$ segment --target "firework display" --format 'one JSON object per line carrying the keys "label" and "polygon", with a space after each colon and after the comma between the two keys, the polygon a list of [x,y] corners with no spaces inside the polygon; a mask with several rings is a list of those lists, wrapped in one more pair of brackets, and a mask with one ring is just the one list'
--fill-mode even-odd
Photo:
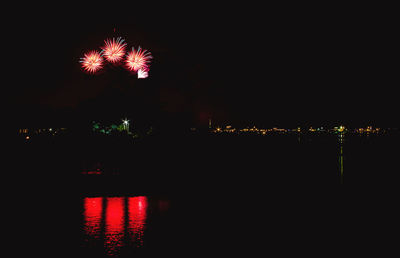
{"label": "firework display", "polygon": [[128,52],[126,59],[126,66],[128,70],[136,72],[140,70],[145,71],[147,71],[149,67],[149,63],[152,58],[151,53],[146,50],[141,51],[143,50],[139,46],[136,52],[134,48],[133,47],[131,52]]}
{"label": "firework display", "polygon": [[90,73],[94,73],[101,69],[103,66],[103,59],[100,53],[96,51],[91,51],[85,54],[84,55],[84,56],[80,61],[82,65],[82,67],[85,71]]}
{"label": "firework display", "polygon": [[105,44],[102,48],[103,52],[102,52],[105,59],[111,63],[116,63],[122,60],[125,54],[126,43],[124,43],[124,40],[119,37],[118,39],[113,38],[112,40],[110,39],[105,40]]}
{"label": "firework display", "polygon": [[104,46],[100,47],[101,51],[91,51],[85,54],[80,60],[83,70],[89,73],[94,74],[98,71],[104,67],[106,61],[114,65],[118,65],[123,64],[123,67],[130,72],[137,73],[137,78],[147,78],[148,76],[150,61],[153,58],[150,52],[144,49],[139,46],[136,51],[134,47],[130,52],[126,53],[127,44],[123,38],[119,37],[118,38],[106,39],[104,42]]}

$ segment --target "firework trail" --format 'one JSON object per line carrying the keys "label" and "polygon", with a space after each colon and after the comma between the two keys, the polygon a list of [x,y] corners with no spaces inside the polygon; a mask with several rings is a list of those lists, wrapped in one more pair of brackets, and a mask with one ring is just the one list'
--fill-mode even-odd
{"label": "firework trail", "polygon": [[91,51],[87,53],[85,53],[83,58],[80,59],[80,61],[82,68],[86,71],[90,73],[94,73],[101,69],[103,66],[103,59],[100,53],[96,51]]}
{"label": "firework trail", "polygon": [[123,42],[125,41],[120,37],[116,38],[118,39],[113,38],[112,40],[110,39],[105,40],[105,44],[102,48],[102,53],[106,60],[112,63],[116,63],[122,60],[125,54],[125,49],[127,44]]}
{"label": "firework trail", "polygon": [[126,68],[130,71],[137,72],[140,70],[144,71],[142,72],[146,72],[150,69],[149,68],[150,59],[152,59],[151,53],[146,50],[142,50],[139,46],[136,52],[134,48],[132,48],[132,51],[127,53],[127,58],[126,56],[125,64]]}

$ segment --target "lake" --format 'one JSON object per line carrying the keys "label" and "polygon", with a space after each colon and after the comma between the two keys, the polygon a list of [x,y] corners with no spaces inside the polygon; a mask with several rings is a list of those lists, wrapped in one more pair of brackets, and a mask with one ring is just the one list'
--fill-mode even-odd
{"label": "lake", "polygon": [[[343,254],[348,246],[356,255],[360,250],[383,253],[377,239],[383,239],[388,248],[391,242],[381,230],[391,228],[392,209],[398,196],[397,183],[399,178],[398,151],[399,135],[369,136],[294,136],[282,135],[271,137],[249,136],[187,136],[180,138],[158,138],[128,144],[93,140],[87,141],[33,142],[18,147],[14,155],[16,168],[10,181],[12,192],[6,202],[12,214],[10,219],[15,256],[20,252],[28,250],[33,254],[56,257],[60,255],[90,257],[160,257],[225,256],[238,255],[242,256],[275,255],[281,256],[306,254],[310,255]],[[374,245],[366,246],[373,239]]]}

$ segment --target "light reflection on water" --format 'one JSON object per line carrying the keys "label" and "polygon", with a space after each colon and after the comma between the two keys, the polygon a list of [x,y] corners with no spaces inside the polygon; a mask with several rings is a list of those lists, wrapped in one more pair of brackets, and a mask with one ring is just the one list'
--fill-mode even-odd
{"label": "light reflection on water", "polygon": [[339,180],[340,184],[343,184],[344,182],[344,161],[343,148],[343,144],[340,144],[340,148],[339,161]]}
{"label": "light reflection on water", "polygon": [[133,247],[137,248],[143,246],[144,242],[144,234],[147,222],[148,200],[144,195],[137,197],[86,197],[83,201],[83,208],[85,242],[87,246],[97,246],[103,243],[105,253],[110,256],[116,256],[120,254],[122,249]]}
{"label": "light reflection on water", "polygon": [[144,231],[146,223],[147,213],[147,197],[139,196],[141,197],[128,198],[128,231],[130,235],[131,239],[135,239],[134,243],[136,247],[142,246],[143,244]]}
{"label": "light reflection on water", "polygon": [[105,235],[104,243],[107,253],[111,255],[117,253],[122,246],[123,242],[122,240],[124,236],[124,222],[125,218],[124,213],[124,198],[120,197],[113,197],[111,198],[106,198],[105,226],[105,230],[104,237]]}
{"label": "light reflection on water", "polygon": [[100,237],[102,212],[103,208],[103,198],[101,197],[94,197],[92,198],[85,198],[84,201],[84,218],[85,220],[84,225],[84,229],[88,238],[87,239],[91,238],[95,238],[96,239]]}
{"label": "light reflection on water", "polygon": [[[259,231],[272,232],[274,240],[284,229],[295,234],[302,231],[302,226],[315,224],[315,228],[319,228],[320,223],[333,223],[329,214],[336,214],[330,206],[336,200],[336,196],[332,199],[324,195],[324,188],[329,182],[344,184],[344,166],[346,166],[346,186],[353,184],[355,179],[360,179],[371,174],[380,165],[392,160],[386,158],[387,153],[378,143],[365,145],[366,139],[351,138],[341,134],[334,138],[310,141],[303,140],[290,146],[294,148],[294,153],[282,155],[282,159],[293,161],[292,165],[274,166],[275,163],[256,163],[265,166],[267,172],[276,170],[278,175],[262,182],[257,182],[258,177],[240,176],[240,182],[231,174],[218,182],[218,174],[210,178],[206,172],[203,176],[201,187],[197,187],[193,182],[188,182],[193,189],[184,188],[176,190],[178,194],[166,216],[160,213],[169,209],[172,202],[168,200],[155,200],[144,196],[134,197],[84,197],[84,224],[85,246],[95,246],[96,255],[98,250],[109,256],[134,257],[130,254],[139,249],[139,253],[157,253],[164,254],[170,252],[192,250],[210,250],[215,246],[232,251],[238,246],[246,249],[248,245],[255,246],[248,238],[258,242]],[[306,171],[302,168],[309,168],[310,173],[299,180],[302,183],[309,179],[311,183],[305,186],[317,185],[308,189],[293,184],[288,187],[278,183],[296,176],[292,171]],[[268,203],[268,213],[263,213],[261,207]],[[233,226],[239,221],[243,227]],[[279,176],[279,173],[286,173],[287,177]],[[327,204],[326,211],[320,207]],[[230,184],[229,178],[234,178],[231,182],[238,184]],[[249,157],[246,161],[255,161]],[[268,182],[277,182],[276,186]],[[155,187],[150,182],[149,187]],[[92,250],[87,250],[90,255]],[[236,211],[231,207],[237,207]],[[277,159],[279,165],[281,160]],[[326,214],[327,218],[322,217]]]}
{"label": "light reflection on water", "polygon": [[345,138],[344,134],[340,134],[338,135],[339,143],[339,182],[341,185],[344,184],[344,142]]}

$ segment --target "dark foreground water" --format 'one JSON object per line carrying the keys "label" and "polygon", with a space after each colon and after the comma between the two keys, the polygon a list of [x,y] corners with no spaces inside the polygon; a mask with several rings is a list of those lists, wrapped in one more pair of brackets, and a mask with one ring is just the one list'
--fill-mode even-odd
{"label": "dark foreground water", "polygon": [[354,255],[389,252],[396,242],[390,233],[396,233],[396,210],[398,202],[399,156],[399,135],[362,137],[296,137],[288,136],[266,137],[187,137],[176,139],[157,139],[129,144],[119,142],[91,141],[32,142],[28,145],[21,145],[14,155],[15,169],[12,178],[2,182],[9,189],[3,212],[8,214],[5,224],[11,228],[9,248],[14,258],[25,252],[42,257],[194,257],[223,257],[237,255],[248,257],[271,255],[281,257],[292,255]]}

